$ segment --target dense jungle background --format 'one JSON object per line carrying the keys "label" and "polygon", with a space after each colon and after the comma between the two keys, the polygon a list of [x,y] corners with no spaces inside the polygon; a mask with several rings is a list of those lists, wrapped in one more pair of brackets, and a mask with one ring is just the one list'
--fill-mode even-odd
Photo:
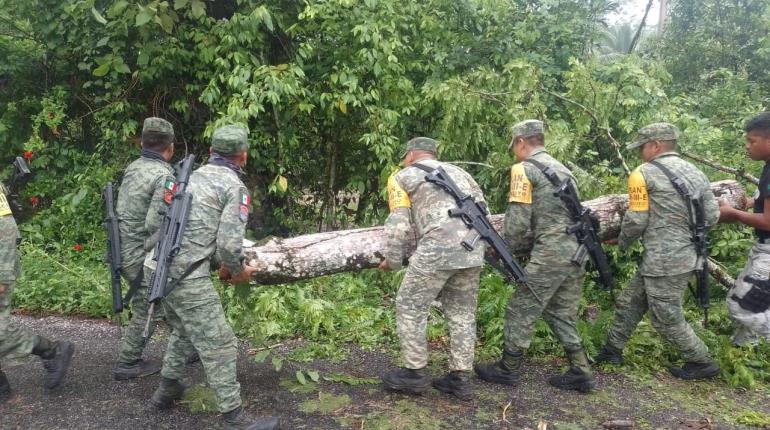
{"label": "dense jungle background", "polygon": [[[637,156],[621,149],[639,127],[653,121],[670,121],[681,127],[681,149],[757,175],[762,166],[744,156],[742,128],[745,120],[770,107],[770,0],[670,0],[665,20],[653,26],[609,18],[626,2],[603,0],[262,0],[65,0],[0,0],[0,161],[4,167],[22,153],[36,174],[23,192],[23,275],[16,292],[15,307],[24,311],[106,317],[111,315],[100,190],[108,180],[119,180],[122,168],[139,155],[138,138],[143,118],[153,115],[170,119],[177,133],[177,158],[186,153],[208,155],[208,139],[215,126],[235,121],[249,125],[252,146],[246,180],[254,199],[248,234],[253,240],[380,224],[388,214],[383,185],[397,167],[399,150],[408,138],[422,134],[441,140],[441,159],[485,163],[465,166],[480,182],[495,213],[502,212],[512,158],[507,152],[510,124],[530,117],[548,122],[547,148],[577,173],[584,199],[624,192],[628,171],[640,162]],[[345,360],[349,345],[396,352],[393,300],[401,275],[368,271],[279,286],[221,287],[221,296],[232,324],[241,337],[264,347],[289,339],[310,340],[289,355],[265,349],[255,358],[295,363],[299,382],[319,375],[300,370],[313,359]],[[722,364],[724,381],[733,386],[754,388],[770,381],[770,346],[763,344],[754,350],[731,348],[724,288],[713,282],[711,326],[704,330],[695,301],[688,297],[688,317]],[[479,310],[479,360],[494,357],[501,351],[503,309],[512,288],[490,269],[483,274]],[[611,297],[586,278],[580,326],[589,354],[601,347],[613,310]],[[644,322],[628,348],[625,372],[651,372],[676,359],[676,354]],[[749,228],[719,226],[711,232],[712,254],[734,277],[742,266],[753,237]],[[623,254],[610,245],[613,266],[623,286],[635,270],[641,248]],[[554,337],[541,322],[529,356],[562,355]],[[445,343],[445,325],[437,310],[428,329],[434,346]],[[712,180],[731,178],[728,174],[700,165]]]}

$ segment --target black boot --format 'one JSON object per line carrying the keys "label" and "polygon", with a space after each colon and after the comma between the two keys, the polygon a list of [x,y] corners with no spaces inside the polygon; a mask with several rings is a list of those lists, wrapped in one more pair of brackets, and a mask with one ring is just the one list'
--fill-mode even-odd
{"label": "black boot", "polygon": [[242,407],[239,407],[229,412],[223,414],[224,426],[224,430],[274,430],[280,428],[280,423],[278,418],[272,417],[256,418],[244,411]]}
{"label": "black boot", "polygon": [[424,369],[413,369],[401,368],[387,373],[381,378],[386,388],[390,390],[399,391],[415,394],[420,394],[428,390],[431,385],[431,377],[425,373]]}
{"label": "black boot", "polygon": [[433,387],[445,393],[452,394],[461,400],[467,401],[473,398],[472,386],[468,374],[471,372],[457,371],[452,371],[441,378],[433,380]]}
{"label": "black boot", "polygon": [[591,369],[583,349],[567,351],[568,358],[570,362],[570,367],[565,373],[551,377],[548,381],[550,385],[560,389],[569,390],[575,390],[584,393],[593,392],[596,388],[596,382],[592,375]]}
{"label": "black boot", "polygon": [[176,400],[180,400],[183,396],[187,387],[179,381],[162,377],[160,384],[153,394],[150,401],[156,408],[163,409],[171,408]]}
{"label": "black boot", "polygon": [[474,369],[478,377],[483,380],[492,383],[507,385],[515,385],[518,381],[520,377],[519,369],[523,358],[523,351],[518,351],[512,352],[504,351],[502,359],[494,363],[480,364],[475,365]]}
{"label": "black boot", "polygon": [[38,337],[38,340],[33,348],[32,353],[41,357],[46,374],[44,380],[44,387],[47,389],[53,389],[59,386],[63,380],[70,366],[71,360],[74,353],[74,344],[66,341],[58,341],[54,342],[42,337]]}
{"label": "black boot", "polygon": [[613,346],[609,344],[605,344],[599,352],[594,359],[594,363],[599,364],[603,363],[607,363],[615,365],[619,365],[623,364],[622,350],[618,349]]}
{"label": "black boot", "polygon": [[11,388],[8,380],[4,372],[0,371],[0,404],[6,401],[10,396],[11,392]]}
{"label": "black boot", "polygon": [[115,380],[126,380],[144,377],[158,373],[161,369],[161,362],[149,360],[147,361],[140,359],[133,363],[117,363],[113,369],[113,376]]}
{"label": "black boot", "polygon": [[669,368],[669,372],[676,377],[685,380],[693,380],[714,378],[720,374],[720,368],[715,362],[701,363],[688,362],[682,367],[673,367]]}

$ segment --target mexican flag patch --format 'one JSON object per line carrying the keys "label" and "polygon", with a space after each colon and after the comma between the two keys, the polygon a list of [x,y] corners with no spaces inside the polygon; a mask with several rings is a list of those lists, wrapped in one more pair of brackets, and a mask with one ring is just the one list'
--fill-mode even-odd
{"label": "mexican flag patch", "polygon": [[251,200],[249,195],[247,194],[242,194],[241,199],[241,204],[244,205],[248,206],[249,205]]}
{"label": "mexican flag patch", "polygon": [[177,189],[177,184],[173,181],[167,180],[164,185],[164,194],[163,199],[166,204],[171,204]]}

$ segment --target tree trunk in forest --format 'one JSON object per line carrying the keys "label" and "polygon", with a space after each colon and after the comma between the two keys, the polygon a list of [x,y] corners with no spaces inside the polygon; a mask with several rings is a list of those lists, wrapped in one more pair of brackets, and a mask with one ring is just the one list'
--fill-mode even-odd
{"label": "tree trunk in forest", "polygon": [[[259,269],[252,279],[260,284],[274,284],[291,282],[335,273],[357,271],[368,268],[374,268],[381,262],[385,239],[383,226],[312,234],[285,239],[275,238],[260,246],[245,247],[244,251],[248,264]],[[585,202],[585,206],[591,209],[601,221],[600,237],[604,240],[616,238],[619,233],[622,217],[628,206],[628,197],[624,193],[604,196]],[[726,180],[712,183],[712,190],[717,197],[726,200],[734,207],[744,209],[746,204],[745,190],[737,181]],[[503,215],[492,215],[490,219],[497,230],[502,231]]]}

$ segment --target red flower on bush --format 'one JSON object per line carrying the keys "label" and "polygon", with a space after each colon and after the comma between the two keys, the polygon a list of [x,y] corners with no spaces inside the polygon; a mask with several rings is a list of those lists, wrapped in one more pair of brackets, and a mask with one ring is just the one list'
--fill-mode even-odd
{"label": "red flower on bush", "polygon": [[24,151],[23,156],[24,159],[28,161],[30,161],[34,155],[32,151]]}
{"label": "red flower on bush", "polygon": [[39,200],[37,196],[33,196],[29,199],[32,206],[35,207],[38,205],[39,201]]}
{"label": "red flower on bush", "polygon": [[76,244],[73,246],[73,250],[78,251],[82,251],[82,246],[80,244]]}

